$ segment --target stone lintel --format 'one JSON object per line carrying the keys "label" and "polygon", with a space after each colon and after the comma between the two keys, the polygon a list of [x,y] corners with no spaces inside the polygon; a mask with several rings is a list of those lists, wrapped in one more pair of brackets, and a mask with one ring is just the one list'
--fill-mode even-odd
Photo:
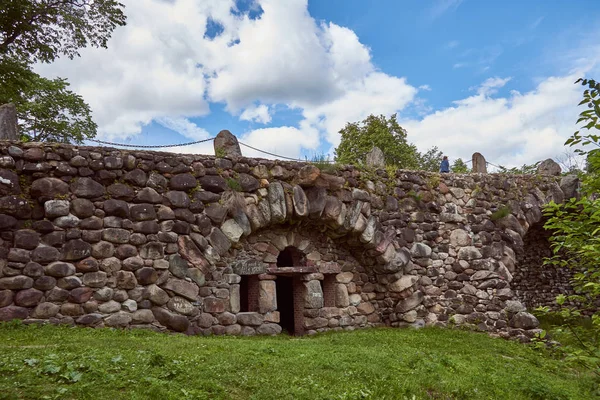
{"label": "stone lintel", "polygon": [[267,271],[269,274],[278,275],[299,274],[303,274],[314,273],[318,272],[316,267],[302,266],[295,267],[284,267],[268,268]]}

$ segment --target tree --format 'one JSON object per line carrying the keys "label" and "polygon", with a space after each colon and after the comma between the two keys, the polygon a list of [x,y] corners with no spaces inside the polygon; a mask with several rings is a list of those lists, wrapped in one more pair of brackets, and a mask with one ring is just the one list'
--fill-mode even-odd
{"label": "tree", "polygon": [[451,171],[454,173],[468,173],[471,171],[470,170],[465,162],[460,158],[457,158],[453,163],[451,167]]}
{"label": "tree", "polygon": [[[587,366],[600,378],[600,311],[597,304],[600,299],[600,224],[600,201],[598,194],[600,187],[600,125],[600,84],[593,80],[581,79],[576,82],[588,87],[584,91],[583,100],[578,104],[587,106],[587,111],[581,112],[577,123],[583,123],[582,128],[574,133],[565,144],[576,148],[575,152],[586,157],[589,169],[587,174],[582,174],[581,199],[572,198],[564,204],[556,204],[552,202],[546,207],[544,214],[548,219],[544,227],[552,232],[550,239],[553,255],[546,264],[574,269],[572,284],[576,294],[568,296],[562,295],[558,296],[559,314],[564,323],[553,331],[567,339],[566,344],[560,348],[568,360]],[[591,315],[591,328],[585,329],[578,322],[584,314]]]}
{"label": "tree", "polygon": [[418,151],[414,145],[406,142],[406,131],[398,124],[395,113],[389,119],[382,115],[378,116],[371,115],[361,122],[349,123],[340,131],[341,137],[340,145],[335,149],[335,160],[340,163],[355,164],[363,164],[367,153],[371,151],[374,146],[378,147],[383,151],[386,164],[398,168],[417,168],[419,164]]}
{"label": "tree", "polygon": [[424,153],[418,154],[418,169],[420,170],[434,172],[439,172],[440,168],[440,163],[443,156],[443,152],[439,150],[437,146],[433,146]]}
{"label": "tree", "polygon": [[0,93],[0,104],[12,103],[16,105],[20,128],[24,140],[39,140],[67,142],[71,141],[80,142],[84,139],[94,137],[96,133],[96,124],[92,121],[90,108],[79,95],[67,89],[68,83],[63,79],[59,78],[51,80],[42,77],[32,71],[31,67],[34,62],[51,62],[62,55],[72,58],[79,55],[78,50],[85,46],[105,47],[114,29],[125,24],[124,5],[114,0],[1,0],[0,13]]}
{"label": "tree", "polygon": [[36,75],[29,87],[23,91],[23,102],[18,108],[17,115],[20,122],[22,141],[47,141],[68,143],[72,141],[80,143],[86,138],[90,138],[95,136],[97,125],[92,121],[90,107],[84,102],[82,97],[67,89],[69,85],[65,79],[58,78],[51,80]]}
{"label": "tree", "polygon": [[124,5],[114,0],[3,0],[0,9],[0,52],[3,56],[30,62],[51,62],[61,55],[65,55],[71,58],[79,55],[78,50],[89,45],[96,47],[106,47],[107,42],[116,27],[125,25],[126,18],[122,9]]}

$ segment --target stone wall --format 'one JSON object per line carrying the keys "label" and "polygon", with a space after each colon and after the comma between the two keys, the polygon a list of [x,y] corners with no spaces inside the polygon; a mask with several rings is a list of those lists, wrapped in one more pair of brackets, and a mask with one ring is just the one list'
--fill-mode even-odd
{"label": "stone wall", "polygon": [[0,145],[0,320],[20,319],[92,326],[140,327],[198,334],[276,334],[283,329],[296,334],[382,325],[409,326],[464,324],[493,334],[525,338],[536,332],[537,320],[526,311],[512,285],[529,227],[541,220],[540,206],[552,199],[560,203],[564,196],[555,176],[459,175],[408,171],[360,170],[352,166],[326,168],[323,172],[311,164],[236,157],[227,158],[43,144],[5,143]]}

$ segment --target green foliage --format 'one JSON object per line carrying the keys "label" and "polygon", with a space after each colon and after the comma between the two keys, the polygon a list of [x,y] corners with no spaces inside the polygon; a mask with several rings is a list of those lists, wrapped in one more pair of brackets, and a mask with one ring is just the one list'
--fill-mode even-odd
{"label": "green foliage", "polygon": [[340,145],[335,149],[335,162],[358,165],[364,164],[367,153],[371,151],[374,146],[378,147],[383,151],[386,165],[391,165],[398,168],[413,169],[419,167],[419,155],[416,147],[406,141],[406,131],[398,124],[395,113],[389,119],[382,115],[378,116],[371,115],[361,122],[347,123],[345,127],[340,131],[341,137]]}
{"label": "green foliage", "polygon": [[502,206],[497,210],[490,215],[490,220],[495,221],[501,219],[509,215],[511,211],[509,207],[505,206]]}
{"label": "green foliage", "polygon": [[537,162],[533,164],[525,164],[520,167],[516,167],[510,168],[510,169],[500,165],[499,168],[499,172],[501,173],[512,174],[534,174],[537,172],[537,168],[541,162]]}
{"label": "green foliage", "polygon": [[222,158],[226,156],[226,152],[225,149],[221,148],[216,148],[215,151],[215,156],[219,158]]}
{"label": "green foliage", "polygon": [[484,334],[448,329],[376,329],[315,335],[310,337],[212,337],[173,335],[137,330],[92,329],[0,323],[0,397],[12,399],[54,398],[61,399],[288,399],[580,399],[594,399],[591,375],[578,369],[565,368],[563,363],[522,344],[489,337]]}
{"label": "green foliage", "polygon": [[408,196],[409,196],[416,201],[414,202],[420,203],[422,200],[423,199],[421,194],[418,193],[413,190],[412,190],[408,192]]}
{"label": "green foliage", "polygon": [[310,162],[316,167],[320,169],[324,173],[334,174],[340,169],[340,165],[336,162],[330,159],[328,155],[320,154],[314,156]]}
{"label": "green foliage", "polygon": [[30,62],[52,62],[62,54],[72,58],[79,55],[78,50],[89,45],[96,47],[105,47],[112,32],[116,27],[125,25],[126,18],[123,12],[124,5],[114,0],[4,0],[1,7],[0,18],[0,54],[7,57]]}
{"label": "green foliage", "polygon": [[69,85],[66,80],[59,78],[52,80],[36,76],[22,92],[22,100],[16,104],[18,117],[20,122],[20,132],[24,141],[62,142],[67,143],[71,142],[80,143],[85,139],[95,137],[97,125],[92,120],[90,107],[84,102],[82,97],[68,89]]}
{"label": "green foliage", "polygon": [[439,174],[434,174],[429,177],[426,182],[427,186],[430,190],[438,187],[441,181],[441,178]]}
{"label": "green foliage", "polygon": [[16,106],[22,139],[27,140],[81,143],[85,139],[95,136],[97,125],[92,121],[89,107],[80,96],[68,89],[68,83],[63,78],[46,79],[32,71],[32,64],[38,62],[51,62],[62,55],[72,58],[79,55],[78,50],[85,46],[105,47],[114,29],[125,24],[124,5],[114,0],[5,0],[0,7],[0,88],[0,104],[12,103]]}
{"label": "green foliage", "polygon": [[439,172],[440,168],[440,164],[443,156],[443,152],[439,150],[437,146],[433,146],[424,153],[418,154],[418,169],[420,170],[434,172]]}
{"label": "green foliage", "polygon": [[[593,80],[580,79],[576,82],[588,87],[584,91],[582,100],[578,105],[585,105],[587,109],[581,113],[577,122],[584,125],[568,139],[565,144],[574,147],[577,153],[586,157],[588,161],[588,173],[582,176],[581,199],[569,199],[565,204],[556,204],[552,202],[545,207],[544,214],[548,220],[544,227],[552,232],[550,239],[553,256],[546,260],[547,265],[573,269],[574,275],[571,283],[575,291],[574,296],[559,295],[556,300],[559,307],[558,312],[563,321],[553,332],[562,335],[568,343],[560,349],[568,361],[584,365],[594,371],[600,380],[600,312],[597,307],[600,296],[600,213],[600,200],[597,193],[600,185],[600,134],[598,136],[600,112],[599,84]],[[574,323],[585,314],[590,315],[591,327],[583,329]],[[590,133],[583,134],[582,129]]]}
{"label": "green foliage", "polygon": [[469,173],[470,169],[464,161],[460,158],[457,158],[453,163],[451,167],[451,171],[454,173]]}
{"label": "green foliage", "polygon": [[238,192],[242,191],[242,188],[240,184],[236,179],[232,178],[228,178],[227,177],[226,182],[230,189],[231,189],[234,191]]}

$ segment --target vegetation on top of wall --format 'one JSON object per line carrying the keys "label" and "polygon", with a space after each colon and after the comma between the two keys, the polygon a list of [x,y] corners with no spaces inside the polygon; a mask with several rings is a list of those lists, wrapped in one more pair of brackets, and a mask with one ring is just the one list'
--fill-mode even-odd
{"label": "vegetation on top of wall", "polygon": [[464,161],[460,158],[459,158],[455,160],[454,161],[451,167],[451,171],[454,173],[469,173],[472,171],[471,170]]}
{"label": "vegetation on top of wall", "polygon": [[539,165],[542,161],[539,161],[533,164],[525,164],[520,167],[516,167],[508,168],[501,165],[499,167],[499,172],[501,173],[512,174],[516,174],[520,175],[525,174],[535,174]]}
{"label": "vegetation on top of wall", "polygon": [[384,152],[385,164],[405,169],[414,169],[418,167],[419,154],[415,146],[407,142],[407,131],[399,125],[395,113],[389,118],[383,115],[376,116],[370,115],[364,120],[360,122],[349,123],[340,131],[341,139],[339,146],[335,150],[335,160],[341,163],[359,165],[364,164],[366,156],[374,147],[378,147]]}
{"label": "vegetation on top of wall", "polygon": [[222,148],[218,147],[220,148],[215,148],[215,156],[218,158],[222,158],[226,156],[226,152],[224,148]]}
{"label": "vegetation on top of wall", "polygon": [[329,156],[324,154],[319,154],[314,156],[313,156],[310,162],[312,164],[316,167],[321,171],[325,173],[331,174],[335,174],[340,170],[341,166],[337,161],[331,160]]}

